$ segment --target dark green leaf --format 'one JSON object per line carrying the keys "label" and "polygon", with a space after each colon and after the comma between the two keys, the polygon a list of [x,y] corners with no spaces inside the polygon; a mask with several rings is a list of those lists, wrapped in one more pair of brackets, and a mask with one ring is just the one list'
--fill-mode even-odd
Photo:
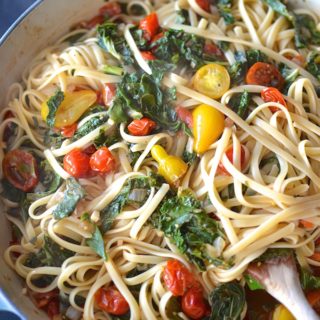
{"label": "dark green leaf", "polygon": [[108,260],[107,254],[106,254],[104,241],[101,233],[98,227],[96,226],[95,225],[95,230],[91,238],[86,240],[87,245],[101,257],[106,261]]}
{"label": "dark green leaf", "polygon": [[233,24],[235,20],[232,14],[231,10],[232,4],[232,0],[218,0],[217,5],[220,15],[222,16],[224,20],[227,25],[232,24]]}
{"label": "dark green leaf", "polygon": [[316,23],[315,22],[311,16],[303,14],[299,14],[301,15],[294,15],[295,37],[295,44],[297,48],[305,48],[312,44],[316,45],[320,45],[320,33],[317,29]]}
{"label": "dark green leaf", "polygon": [[258,262],[264,262],[283,257],[286,257],[293,254],[291,249],[279,248],[271,248],[269,249],[257,259],[255,260]]}
{"label": "dark green leaf", "polygon": [[12,185],[10,184],[8,180],[4,179],[3,178],[1,182],[2,184],[2,189],[3,189],[1,194],[2,196],[3,197],[13,202],[18,202],[22,201],[25,197],[25,193],[22,191],[16,188]]}
{"label": "dark green leaf", "polygon": [[51,128],[54,127],[56,113],[58,108],[61,104],[64,99],[64,94],[59,88],[54,95],[50,97],[48,101],[47,100],[47,104],[49,111],[46,121],[48,126]]}
{"label": "dark green leaf", "polygon": [[248,67],[250,67],[254,64],[258,62],[268,62],[268,58],[264,53],[259,50],[255,49],[250,49],[246,51],[246,58],[248,62]]}
{"label": "dark green leaf", "polygon": [[282,1],[278,0],[262,0],[263,2],[269,6],[276,12],[290,20],[294,19],[293,18],[292,14],[289,12],[286,6]]}
{"label": "dark green leaf", "polygon": [[194,152],[189,152],[185,150],[183,153],[183,154],[182,158],[184,162],[185,162],[189,165],[191,165],[195,162],[197,158],[197,154]]}
{"label": "dark green leaf", "polygon": [[309,72],[316,78],[320,81],[320,55],[318,52],[314,51],[310,54],[310,55],[307,62],[306,69]]}
{"label": "dark green leaf", "polygon": [[320,277],[314,276],[310,271],[306,269],[302,269],[300,273],[300,281],[301,285],[304,290],[313,290],[320,289]]}
{"label": "dark green leaf", "polygon": [[75,209],[77,204],[84,196],[85,195],[84,190],[78,182],[74,178],[70,178],[66,180],[66,189],[64,193],[64,196],[62,200],[54,210],[53,213],[54,218],[58,220],[67,217],[71,214],[72,214]]}
{"label": "dark green leaf", "polygon": [[65,138],[62,136],[60,131],[53,130],[52,128],[48,128],[44,133],[44,137],[43,142],[46,147],[53,148],[60,148]]}
{"label": "dark green leaf", "polygon": [[100,130],[100,132],[98,136],[94,139],[94,145],[97,149],[104,146],[108,147],[116,143],[121,141],[122,139],[119,131],[117,127],[116,129],[111,132],[108,129],[107,132],[104,130]]}
{"label": "dark green leaf", "polygon": [[178,24],[190,25],[190,21],[189,14],[188,10],[182,9],[177,12],[177,17],[175,22]]}
{"label": "dark green leaf", "polygon": [[243,93],[234,94],[232,97],[229,101],[228,106],[242,118],[244,119],[247,117],[249,109],[249,105],[251,100],[251,95],[245,89]]}
{"label": "dark green leaf", "polygon": [[241,320],[241,315],[245,306],[245,294],[244,290],[242,286],[236,282],[229,282],[216,287],[210,295],[211,306],[211,310],[210,320]]}

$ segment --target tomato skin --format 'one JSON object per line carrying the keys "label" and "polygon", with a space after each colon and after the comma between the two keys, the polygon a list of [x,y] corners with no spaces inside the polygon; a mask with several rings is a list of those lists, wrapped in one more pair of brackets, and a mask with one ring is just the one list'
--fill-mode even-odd
{"label": "tomato skin", "polygon": [[83,152],[91,156],[93,154],[98,150],[96,148],[93,144],[89,146],[83,150]]}
{"label": "tomato skin", "polygon": [[100,147],[96,152],[91,155],[90,160],[90,166],[91,170],[101,173],[107,173],[111,171],[115,170],[115,164],[116,166],[115,160],[112,154],[108,148],[106,147]]}
{"label": "tomato skin", "polygon": [[89,172],[90,168],[89,162],[90,158],[86,153],[79,149],[75,149],[70,152],[64,157],[63,162],[64,170],[69,173],[72,177],[79,178],[86,177]]}
{"label": "tomato skin", "polygon": [[210,1],[208,0],[196,0],[197,4],[205,11],[210,12]]}
{"label": "tomato skin", "polygon": [[101,288],[96,292],[95,297],[96,302],[99,308],[104,311],[110,314],[120,316],[126,314],[129,310],[130,309],[129,305],[118,289],[114,286],[111,286],[106,289],[102,288]]}
{"label": "tomato skin", "polygon": [[69,138],[73,137],[73,136],[77,129],[77,123],[75,123],[69,126],[63,127],[61,129],[61,133],[64,137]]}
{"label": "tomato skin", "polygon": [[193,286],[200,286],[194,278],[192,274],[180,261],[176,260],[168,260],[163,275],[163,279],[167,287],[172,293],[175,296],[183,296],[187,290]]}
{"label": "tomato skin", "polygon": [[19,149],[15,149],[8,152],[5,156],[2,163],[4,176],[13,186],[25,192],[31,192],[38,183],[39,179],[38,172],[38,168],[36,160],[31,153]]}
{"label": "tomato skin", "polygon": [[[287,108],[287,106],[286,102],[281,93],[278,89],[271,87],[267,87],[269,88],[266,88],[261,91],[261,95],[262,99],[266,102],[276,102],[281,104]],[[274,113],[280,110],[278,107],[269,107],[271,112]]]}
{"label": "tomato skin", "polygon": [[144,60],[150,61],[155,60],[156,60],[156,57],[149,51],[142,51],[141,54]]}
{"label": "tomato skin", "polygon": [[224,55],[220,48],[212,43],[206,43],[204,46],[204,53],[209,55],[213,55],[219,57],[224,57]]}
{"label": "tomato skin", "polygon": [[201,319],[206,315],[208,308],[208,307],[203,296],[202,291],[201,289],[194,287],[192,287],[183,295],[181,304],[182,308],[182,310],[189,318],[194,319]]}
{"label": "tomato skin", "polygon": [[35,292],[31,290],[29,290],[31,297],[35,304],[37,308],[42,309],[46,312],[50,319],[53,319],[56,314],[57,316],[60,312],[59,291],[56,289],[52,290],[52,291],[44,293]]}
{"label": "tomato skin", "polygon": [[47,314],[51,320],[54,319],[55,316],[60,314],[60,303],[58,298],[55,298],[49,302],[46,310]]}
{"label": "tomato skin", "polygon": [[186,108],[178,106],[176,109],[178,116],[182,121],[186,123],[189,128],[193,128],[193,119],[192,112],[190,111]]}
{"label": "tomato skin", "polygon": [[297,54],[299,55],[284,54],[284,57],[290,60],[298,65],[302,67],[304,67],[305,63],[305,59],[303,55]]}
{"label": "tomato skin", "polygon": [[89,30],[97,26],[98,25],[103,24],[105,20],[105,17],[102,15],[97,15],[90,19],[91,20],[85,21],[80,23],[80,27],[84,28]]}
{"label": "tomato skin", "polygon": [[320,313],[320,291],[319,289],[317,290],[313,290],[308,292],[306,297],[309,303],[314,309],[317,313]]}
{"label": "tomato skin", "polygon": [[156,35],[159,28],[159,24],[157,15],[156,13],[152,13],[150,14],[140,21],[139,25],[139,29],[143,30],[145,38],[149,41]]}
{"label": "tomato skin", "polygon": [[[225,175],[230,175],[230,174],[226,169],[222,163],[220,162],[218,166],[218,172]],[[241,148],[241,160],[240,158],[241,164],[241,171],[244,167],[245,161],[245,150],[242,145]],[[230,162],[233,163],[233,147],[230,147],[225,153]]]}
{"label": "tomato skin", "polygon": [[284,79],[277,68],[273,65],[268,63],[260,62],[256,62],[255,64],[251,66],[247,73],[246,78],[246,80],[247,84],[258,85],[270,87],[274,87],[280,90],[283,87],[284,83]]}
{"label": "tomato skin", "polygon": [[116,85],[112,84],[105,84],[103,85],[102,94],[102,99],[105,106],[111,105],[110,104],[114,98],[115,97],[117,88]]}
{"label": "tomato skin", "polygon": [[118,3],[114,2],[110,2],[106,4],[99,9],[99,13],[100,15],[109,17],[109,18],[114,16],[117,15],[121,14],[122,11],[120,6]]}
{"label": "tomato skin", "polygon": [[128,125],[128,130],[131,135],[138,136],[144,136],[149,135],[152,131],[152,130],[156,128],[156,123],[152,120],[148,118],[144,117],[143,118],[134,120]]}
{"label": "tomato skin", "polygon": [[163,37],[164,36],[164,32],[161,32],[157,34],[152,38],[152,43],[156,42],[157,41]]}

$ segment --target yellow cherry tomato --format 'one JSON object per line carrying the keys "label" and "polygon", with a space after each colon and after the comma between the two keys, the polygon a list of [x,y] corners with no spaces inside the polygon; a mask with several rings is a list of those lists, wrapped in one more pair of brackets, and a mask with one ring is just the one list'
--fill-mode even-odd
{"label": "yellow cherry tomato", "polygon": [[275,310],[273,314],[273,316],[272,320],[295,320],[295,318],[283,305],[279,305]]}
{"label": "yellow cherry tomato", "polygon": [[209,105],[201,104],[194,109],[192,114],[193,118],[193,126],[194,144],[193,148],[196,153],[202,153],[208,150],[209,146],[217,140],[222,133],[225,127],[224,120],[224,115],[220,112]]}
{"label": "yellow cherry tomato", "polygon": [[[55,127],[60,128],[74,124],[84,113],[86,110],[96,102],[97,96],[95,92],[91,90],[80,90],[82,91],[77,91],[70,93],[65,93],[64,99],[58,108],[56,113],[55,120]],[[46,101],[42,104],[41,109],[41,114],[43,119],[46,120],[49,112],[49,108]]]}
{"label": "yellow cherry tomato", "polygon": [[151,154],[153,158],[157,161],[159,165],[158,169],[158,173],[165,178],[166,181],[170,184],[177,186],[180,180],[184,175],[187,171],[188,167],[184,161],[178,157],[170,155],[168,155],[164,148],[159,145],[154,145],[151,150]]}
{"label": "yellow cherry tomato", "polygon": [[230,77],[228,72],[226,68],[218,64],[212,63],[204,66],[199,69],[196,73],[193,80],[193,85],[195,89],[199,92],[204,94],[214,99],[218,99],[222,97],[225,92],[229,89],[230,85]]}

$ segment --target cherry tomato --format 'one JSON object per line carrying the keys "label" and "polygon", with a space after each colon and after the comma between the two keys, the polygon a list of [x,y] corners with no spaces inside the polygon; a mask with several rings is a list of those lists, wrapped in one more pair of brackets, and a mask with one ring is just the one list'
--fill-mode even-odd
{"label": "cherry tomato", "polygon": [[246,81],[248,84],[265,86],[269,87],[273,87],[277,88],[281,90],[284,84],[284,79],[277,68],[274,65],[262,62],[256,62],[255,64],[251,66],[247,73],[246,77]]}
{"label": "cherry tomato", "polygon": [[33,155],[28,152],[17,149],[9,151],[5,156],[2,163],[4,176],[13,186],[25,192],[31,192],[38,183],[39,179],[38,174],[38,170],[36,160]]}
{"label": "cherry tomato", "polygon": [[182,308],[182,310],[189,318],[194,319],[202,319],[205,315],[207,313],[208,307],[206,302],[203,296],[202,290],[200,288],[196,287],[192,287],[183,295],[181,304]]}
{"label": "cherry tomato", "polygon": [[117,88],[115,84],[105,84],[103,85],[102,94],[102,98],[105,106],[109,106],[112,101],[114,98],[115,97]]}
{"label": "cherry tomato", "polygon": [[115,170],[115,164],[116,166],[115,160],[112,154],[107,147],[101,147],[101,148],[97,150],[94,154],[91,155],[90,160],[90,168],[94,171],[102,173],[107,173],[111,171]]}
{"label": "cherry tomato", "polygon": [[175,296],[183,296],[187,290],[193,286],[199,286],[198,282],[194,278],[192,274],[182,263],[177,260],[168,260],[167,264],[164,270],[163,279],[167,287],[172,293]]}
{"label": "cherry tomato", "polygon": [[106,289],[102,288],[99,289],[95,295],[95,300],[99,308],[104,311],[110,314],[120,316],[126,314],[129,310],[130,309],[129,305],[118,289],[114,286],[111,286]]}
{"label": "cherry tomato", "polygon": [[317,290],[309,291],[307,294],[307,299],[309,303],[314,309],[317,313],[320,313],[320,291],[319,289]]}
{"label": "cherry tomato", "polygon": [[157,41],[163,37],[164,36],[164,32],[161,32],[157,34],[152,38],[152,43],[156,42]]}
{"label": "cherry tomato", "polygon": [[210,12],[210,1],[208,0],[196,0],[197,4],[205,11]]}
{"label": "cherry tomato", "polygon": [[156,60],[156,57],[149,51],[142,51],[141,54],[144,59],[145,60],[149,61]]}
{"label": "cherry tomato", "polygon": [[[3,137],[3,141],[7,143],[9,142],[10,138],[14,135],[14,131],[16,126],[14,123],[10,122],[6,125],[6,126],[4,130]],[[12,111],[7,111],[4,116],[4,120],[12,118],[14,118],[14,115]]]}
{"label": "cherry tomato", "polygon": [[[226,175],[230,175],[230,174],[226,169],[222,163],[220,162],[218,166],[218,172],[223,174]],[[241,164],[241,169],[245,168],[244,167],[245,161],[245,150],[242,145],[241,148],[241,160],[240,158]],[[225,152],[227,157],[232,164],[233,162],[233,147],[231,147]]]}
{"label": "cherry tomato", "polygon": [[96,147],[92,144],[92,145],[89,146],[83,150],[83,152],[91,156],[91,155],[97,151]]}
{"label": "cherry tomato", "polygon": [[120,6],[118,3],[114,2],[110,2],[106,4],[99,9],[99,14],[103,16],[105,16],[109,18],[114,16],[117,15],[121,14],[122,11]]}
{"label": "cherry tomato", "polygon": [[299,222],[301,226],[302,225],[304,228],[308,229],[311,229],[315,227],[315,225],[313,223],[303,219],[302,218]]}
{"label": "cherry tomato", "polygon": [[140,21],[139,25],[139,29],[143,30],[145,38],[149,41],[156,35],[159,28],[159,24],[157,15],[156,13],[152,13],[150,14]]}
{"label": "cherry tomato", "polygon": [[224,57],[224,55],[220,48],[214,44],[212,43],[206,43],[204,46],[204,53],[208,55],[213,55],[219,57]]}
{"label": "cherry tomato", "polygon": [[73,137],[73,136],[77,129],[77,123],[75,123],[69,126],[63,127],[61,129],[61,133],[64,137],[69,138]]}
{"label": "cherry tomato", "polygon": [[140,136],[142,136],[149,135],[156,126],[156,123],[152,120],[148,118],[144,117],[144,118],[133,120],[128,126],[128,130],[131,135]]}
{"label": "cherry tomato", "polygon": [[54,317],[60,314],[60,303],[58,297],[54,298],[56,299],[51,300],[48,304],[47,308],[46,309],[47,314],[51,320],[55,318]]}
{"label": "cherry tomato", "polygon": [[[287,106],[286,102],[281,93],[278,89],[271,87],[267,87],[269,88],[266,88],[261,91],[261,95],[262,99],[266,102],[276,102],[281,104],[287,108]],[[274,113],[280,110],[278,107],[270,107],[270,111],[273,113]]]}
{"label": "cherry tomato", "polygon": [[102,15],[96,15],[91,19],[80,23],[80,27],[84,28],[89,30],[96,27],[96,26],[104,23],[105,19],[106,18]]}
{"label": "cherry tomato", "polygon": [[189,128],[192,128],[193,126],[193,116],[191,111],[190,111],[186,108],[178,106],[176,109],[178,116],[182,121],[186,123]]}
{"label": "cherry tomato", "polygon": [[288,59],[295,63],[296,64],[302,67],[304,67],[305,63],[305,59],[304,56],[303,56],[299,54],[297,55],[285,54],[284,56]]}
{"label": "cherry tomato", "polygon": [[66,155],[65,156],[63,160],[64,170],[68,172],[72,177],[78,178],[85,177],[89,173],[90,167],[89,163],[90,159],[90,158],[86,153],[79,149],[74,149]]}

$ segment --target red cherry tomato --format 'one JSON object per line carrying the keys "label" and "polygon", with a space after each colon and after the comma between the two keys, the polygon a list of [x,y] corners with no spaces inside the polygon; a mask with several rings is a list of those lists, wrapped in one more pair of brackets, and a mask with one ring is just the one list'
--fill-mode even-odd
{"label": "red cherry tomato", "polygon": [[307,293],[307,299],[309,303],[314,309],[317,313],[320,313],[320,290],[312,290]]}
{"label": "red cherry tomato", "polygon": [[150,134],[155,127],[156,127],[156,123],[152,120],[145,117],[141,119],[139,119],[133,120],[128,126],[128,130],[131,135],[140,136],[144,136]]}
{"label": "red cherry tomato", "polygon": [[159,24],[157,15],[156,13],[152,13],[150,14],[140,21],[139,25],[139,29],[143,30],[145,38],[149,41],[156,35],[159,28]]}
{"label": "red cherry tomato", "polygon": [[69,138],[73,137],[73,136],[77,129],[77,123],[76,123],[72,124],[72,125],[61,128],[61,133],[64,137]]}
{"label": "red cherry tomato", "polygon": [[203,296],[202,290],[196,287],[192,287],[183,295],[181,304],[182,310],[189,318],[194,319],[201,319],[206,315],[208,308],[208,306]]}
{"label": "red cherry tomato", "polygon": [[116,94],[116,91],[117,89],[115,84],[104,84],[103,87],[102,92],[102,96],[103,102],[105,106],[109,106],[112,101],[114,98]]}
{"label": "red cherry tomato", "polygon": [[157,34],[152,38],[152,43],[156,42],[157,41],[163,37],[164,36],[164,32],[161,32]]}
{"label": "red cherry tomato", "polygon": [[220,48],[214,44],[212,43],[206,43],[204,46],[204,53],[209,55],[213,55],[219,57],[224,57],[224,55]]}
{"label": "red cherry tomato", "polygon": [[192,274],[182,263],[177,260],[168,260],[167,264],[164,270],[163,279],[165,283],[167,288],[171,291],[174,296],[180,296],[184,295],[187,290],[193,286],[199,286],[199,284]]}
{"label": "red cherry tomato", "polygon": [[106,18],[102,15],[96,15],[91,19],[87,21],[82,22],[79,24],[80,26],[81,27],[89,30],[96,27],[96,26],[104,23],[105,19]]}
{"label": "red cherry tomato", "polygon": [[156,57],[149,51],[142,51],[141,54],[144,59],[145,60],[149,61],[156,60]]}
{"label": "red cherry tomato", "polygon": [[101,148],[97,150],[94,154],[91,155],[90,160],[90,166],[92,170],[98,172],[103,173],[107,173],[111,171],[115,170],[115,164],[116,166],[115,160],[112,154],[107,147],[101,147]]}
{"label": "red cherry tomato", "polygon": [[182,121],[186,123],[189,128],[192,128],[193,126],[193,120],[192,113],[186,108],[178,106],[176,109],[178,116]]}
{"label": "red cherry tomato", "polygon": [[109,18],[114,16],[117,15],[121,14],[122,11],[120,6],[118,3],[114,2],[110,2],[106,4],[99,9],[99,14],[105,16],[106,16]]}
{"label": "red cherry tomato", "polygon": [[[220,162],[218,166],[218,172],[223,174],[226,175],[230,175],[230,174],[226,169],[222,163]],[[245,164],[245,150],[242,145],[241,148],[241,160],[240,158],[241,164],[241,169],[243,169]],[[227,157],[232,164],[233,162],[233,147],[231,147],[225,152]]]}
{"label": "red cherry tomato", "polygon": [[104,311],[110,314],[120,316],[126,314],[129,310],[130,309],[129,305],[118,289],[114,286],[111,286],[106,289],[102,288],[99,289],[95,295],[95,300],[99,308]]}
{"label": "red cherry tomato", "polygon": [[38,174],[38,170],[36,160],[33,155],[25,151],[17,149],[8,152],[5,156],[2,163],[4,176],[13,186],[25,192],[31,192],[38,183],[39,179]]}
{"label": "red cherry tomato", "polygon": [[64,157],[63,162],[65,172],[66,171],[72,176],[76,178],[86,177],[89,172],[90,168],[89,162],[90,158],[86,153],[79,149],[74,149]]}
{"label": "red cherry tomato", "polygon": [[274,65],[262,62],[258,62],[253,65],[250,68],[247,73],[246,77],[246,81],[248,84],[265,86],[269,87],[273,87],[277,88],[281,90],[284,84],[284,79],[277,68]]}
{"label": "red cherry tomato", "polygon": [[[261,95],[262,99],[266,102],[276,102],[281,104],[287,108],[287,106],[286,102],[281,93],[278,89],[271,87],[267,87],[269,88],[266,88],[261,91]],[[280,110],[278,107],[270,107],[270,111],[273,113],[274,113]]]}
{"label": "red cherry tomato", "polygon": [[196,0],[197,4],[205,11],[210,12],[210,1],[208,0]]}
{"label": "red cherry tomato", "polygon": [[51,320],[55,318],[54,317],[60,314],[60,304],[59,299],[57,296],[56,298],[52,300],[49,302],[47,307],[46,310],[48,316]]}
{"label": "red cherry tomato", "polygon": [[92,144],[92,145],[89,146],[83,150],[83,152],[91,156],[91,155],[97,151],[96,147]]}

